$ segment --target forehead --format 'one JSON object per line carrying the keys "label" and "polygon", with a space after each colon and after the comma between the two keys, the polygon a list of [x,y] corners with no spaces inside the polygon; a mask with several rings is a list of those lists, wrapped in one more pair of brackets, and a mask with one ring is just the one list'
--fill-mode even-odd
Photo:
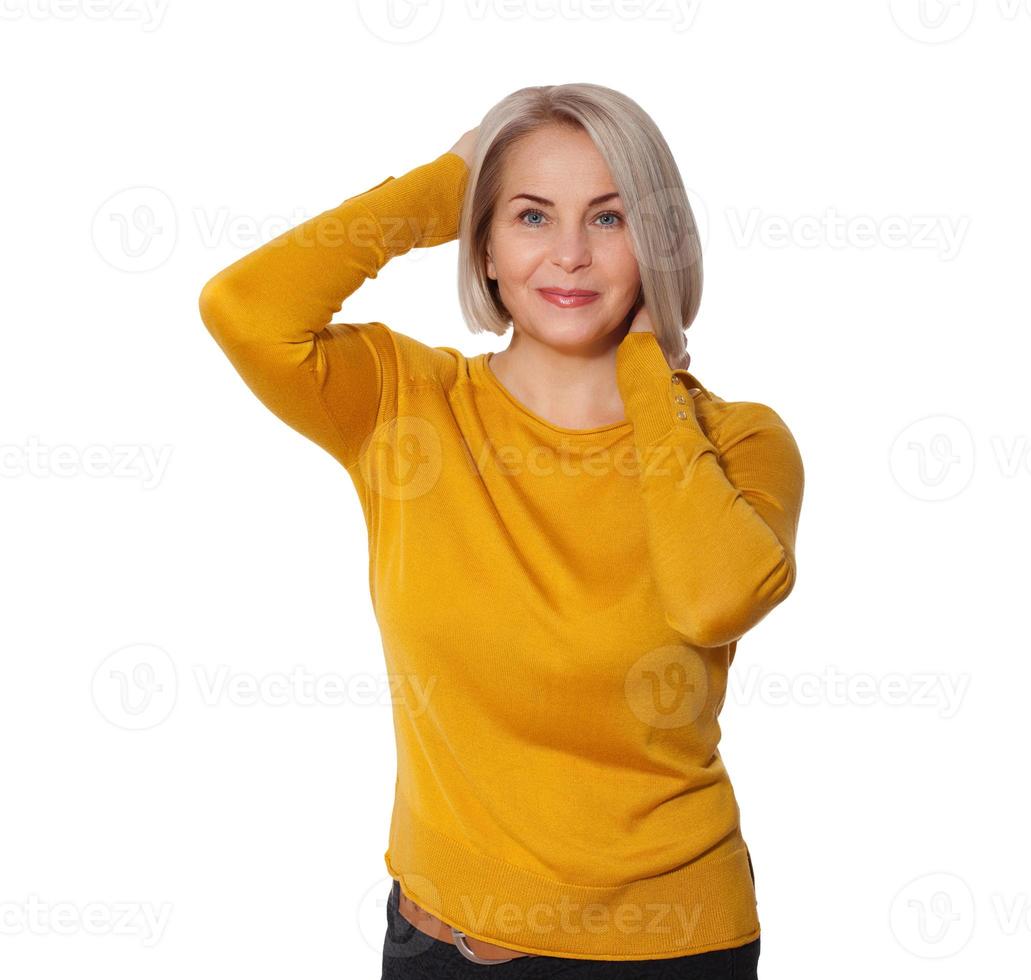
{"label": "forehead", "polygon": [[514,194],[530,193],[556,201],[587,200],[616,189],[607,165],[591,139],[584,131],[555,127],[546,127],[530,134],[509,148],[504,165],[502,183],[502,201],[507,203]]}

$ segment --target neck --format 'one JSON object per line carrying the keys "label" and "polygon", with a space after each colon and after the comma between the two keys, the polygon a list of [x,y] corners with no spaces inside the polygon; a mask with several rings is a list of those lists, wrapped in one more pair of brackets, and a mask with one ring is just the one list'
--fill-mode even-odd
{"label": "neck", "polygon": [[557,425],[572,428],[590,428],[621,421],[626,417],[617,385],[615,367],[616,350],[626,331],[622,328],[601,338],[590,347],[560,348],[544,343],[517,329],[507,349],[488,357],[489,369],[508,391],[537,414]]}

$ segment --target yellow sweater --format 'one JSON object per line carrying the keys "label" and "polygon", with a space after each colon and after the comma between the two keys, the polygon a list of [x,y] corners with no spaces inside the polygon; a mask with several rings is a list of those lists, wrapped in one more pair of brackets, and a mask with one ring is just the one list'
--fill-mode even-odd
{"label": "yellow sweater", "polygon": [[345,299],[395,255],[455,240],[469,169],[451,151],[325,211],[241,258],[211,279],[199,295],[202,320],[245,383],[273,413],[340,461],[357,491],[369,532],[369,586],[394,693],[398,770],[385,866],[412,900],[471,936],[531,953],[582,959],[661,959],[746,944],[760,934],[755,892],[736,799],[717,746],[728,672],[739,639],[789,594],[795,581],[794,548],[804,473],[797,444],[782,419],[763,403],[723,401],[685,370],[671,371],[653,333],[629,332],[617,348],[616,369],[626,420],[581,431],[544,421],[503,387],[482,354],[426,345],[379,322],[331,323]]}

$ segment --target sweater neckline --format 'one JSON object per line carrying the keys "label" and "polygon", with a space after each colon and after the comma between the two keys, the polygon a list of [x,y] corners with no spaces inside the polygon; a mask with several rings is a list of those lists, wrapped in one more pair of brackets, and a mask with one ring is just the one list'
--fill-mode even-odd
{"label": "sweater neckline", "polygon": [[559,434],[567,436],[591,436],[611,431],[632,428],[632,423],[627,419],[584,429],[571,428],[558,425],[540,416],[517,398],[505,387],[489,366],[489,361],[493,352],[483,352],[477,356],[476,362],[480,375],[486,379],[487,383],[514,407],[520,413],[539,425]]}

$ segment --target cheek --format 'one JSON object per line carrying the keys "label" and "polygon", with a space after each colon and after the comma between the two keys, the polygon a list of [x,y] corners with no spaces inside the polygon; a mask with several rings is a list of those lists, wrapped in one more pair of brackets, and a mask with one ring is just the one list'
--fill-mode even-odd
{"label": "cheek", "polygon": [[619,246],[606,255],[606,266],[609,280],[614,288],[629,292],[636,292],[640,285],[640,273],[639,266],[632,252],[621,242]]}
{"label": "cheek", "polygon": [[500,279],[512,285],[518,285],[532,278],[540,264],[539,250],[534,244],[523,241],[516,242],[503,236],[497,236],[492,251],[496,273]]}
{"label": "cheek", "polygon": [[625,275],[628,282],[632,283],[632,287],[635,292],[639,289],[641,283],[640,268],[636,258],[628,247],[625,251],[624,265]]}

